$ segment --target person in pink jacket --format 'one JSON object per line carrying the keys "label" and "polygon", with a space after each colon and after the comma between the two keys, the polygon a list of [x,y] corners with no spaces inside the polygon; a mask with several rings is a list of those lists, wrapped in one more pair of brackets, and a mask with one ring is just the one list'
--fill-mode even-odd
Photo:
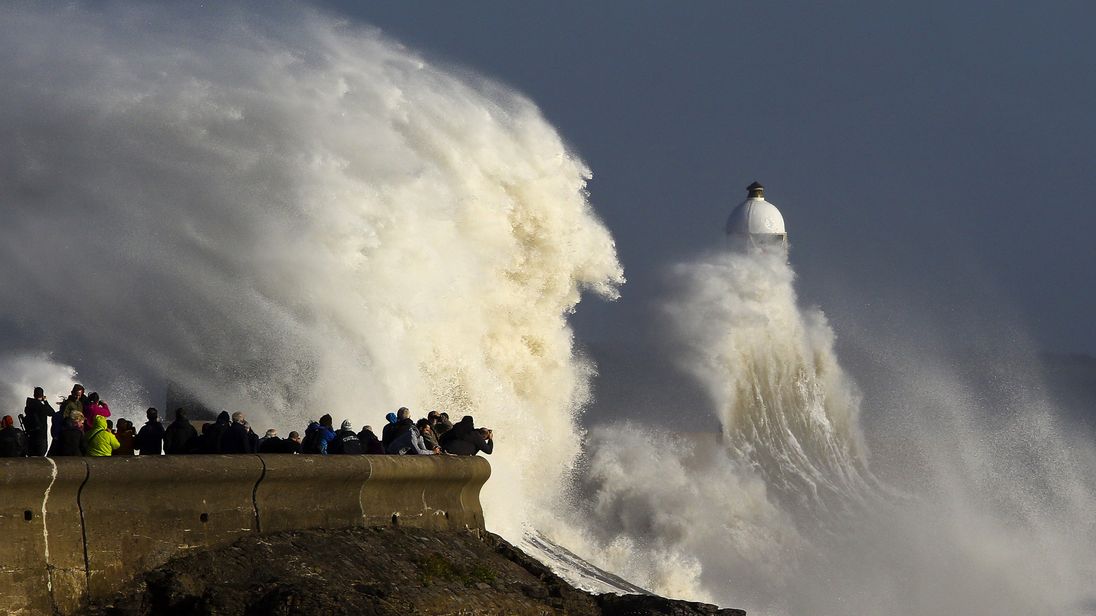
{"label": "person in pink jacket", "polygon": [[85,406],[84,414],[85,416],[85,426],[88,431],[94,428],[94,419],[97,415],[107,419],[112,415],[106,402],[101,400],[97,392],[92,392],[88,398],[88,402]]}

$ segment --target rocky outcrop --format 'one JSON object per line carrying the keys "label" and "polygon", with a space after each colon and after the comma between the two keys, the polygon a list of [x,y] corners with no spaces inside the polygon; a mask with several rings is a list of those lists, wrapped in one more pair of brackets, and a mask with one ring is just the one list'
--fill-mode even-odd
{"label": "rocky outcrop", "polygon": [[89,607],[88,616],[257,615],[301,616],[368,615],[582,615],[643,616],[742,615],[742,611],[645,595],[591,595],[574,588],[541,564],[495,535],[432,531],[409,528],[370,528],[347,530],[310,530],[243,538],[229,546],[187,555],[140,576],[123,592]]}

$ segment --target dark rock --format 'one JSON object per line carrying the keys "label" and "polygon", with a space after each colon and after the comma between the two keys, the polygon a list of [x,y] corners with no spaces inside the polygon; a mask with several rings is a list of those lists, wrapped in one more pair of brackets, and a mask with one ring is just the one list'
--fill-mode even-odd
{"label": "dark rock", "polygon": [[522,592],[527,596],[535,599],[542,600],[547,599],[549,595],[547,589],[538,584],[521,585]]}
{"label": "dark rock", "polygon": [[603,616],[702,616],[706,615],[727,616],[745,616],[746,612],[742,610],[730,608],[722,608],[709,604],[668,599],[652,595],[621,595],[607,594],[597,596],[597,601],[602,611]]}
{"label": "dark rock", "polygon": [[381,584],[373,584],[362,582],[358,582],[351,585],[356,592],[382,599],[390,595],[392,590]]}
{"label": "dark rock", "polygon": [[385,616],[458,614],[536,616],[561,613],[571,616],[687,616],[700,615],[737,616],[745,612],[645,595],[594,596],[570,586],[548,568],[491,533],[433,532],[404,527],[342,530],[312,530],[243,538],[230,546],[183,555],[133,581],[126,591],[87,608],[88,616],[209,616],[230,614],[288,616],[336,616],[343,615]]}

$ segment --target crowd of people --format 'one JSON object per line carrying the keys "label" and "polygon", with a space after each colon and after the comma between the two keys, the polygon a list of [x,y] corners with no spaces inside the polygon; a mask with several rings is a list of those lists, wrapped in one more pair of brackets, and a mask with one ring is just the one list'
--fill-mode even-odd
{"label": "crowd of people", "polygon": [[308,424],[303,436],[294,430],[283,439],[272,428],[261,438],[252,430],[243,413],[222,411],[215,421],[201,424],[200,429],[192,425],[185,408],[176,409],[174,420],[166,426],[162,425],[157,408],[148,408],[145,423],[138,431],[133,423],[121,418],[114,424],[109,407],[96,391],[86,396],[83,385],[76,384],[69,395],[56,408],[46,399],[43,388],[37,386],[19,418],[21,428],[9,414],[0,420],[0,457],[57,456],[103,456],[272,453],[330,455],[462,455],[491,454],[494,446],[492,430],[485,428],[476,428],[472,416],[465,416],[454,425],[446,412],[431,411],[426,417],[414,421],[407,407],[388,414],[379,438],[369,424],[356,433],[349,419],[343,421],[339,429],[334,428],[332,415],[327,414]]}

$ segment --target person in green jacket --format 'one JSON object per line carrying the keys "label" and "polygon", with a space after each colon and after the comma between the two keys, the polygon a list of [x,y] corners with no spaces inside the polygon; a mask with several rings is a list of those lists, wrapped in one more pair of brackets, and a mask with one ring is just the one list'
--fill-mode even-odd
{"label": "person in green jacket", "polygon": [[117,438],[108,430],[106,418],[97,414],[94,419],[94,425],[93,429],[87,432],[84,437],[87,445],[87,455],[99,457],[111,456],[113,452],[120,448],[120,444]]}

